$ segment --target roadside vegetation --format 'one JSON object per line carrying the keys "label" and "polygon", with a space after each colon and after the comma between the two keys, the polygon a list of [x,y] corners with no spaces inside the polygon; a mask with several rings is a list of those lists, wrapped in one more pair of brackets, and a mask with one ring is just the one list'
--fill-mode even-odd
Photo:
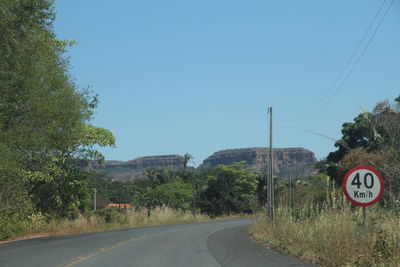
{"label": "roadside vegetation", "polygon": [[[70,67],[65,52],[75,41],[57,39],[53,29],[55,15],[53,2],[49,0],[1,0],[0,8],[0,240],[54,234],[79,233],[148,225],[201,221],[229,216],[254,214],[266,214],[265,176],[245,168],[245,161],[228,166],[221,165],[211,169],[194,170],[187,167],[192,157],[189,153],[182,156],[182,168],[176,170],[165,168],[144,170],[145,179],[125,183],[114,181],[104,173],[85,170],[88,160],[102,161],[103,157],[95,148],[101,146],[115,146],[115,138],[110,131],[92,124],[94,112],[98,103],[97,98],[91,91],[77,86],[69,72]],[[378,103],[372,112],[363,112],[352,121],[342,125],[343,137],[334,144],[338,148],[317,164],[318,173],[307,177],[295,177],[290,185],[286,177],[275,177],[276,213],[274,223],[267,216],[261,215],[251,229],[253,238],[268,247],[285,252],[323,266],[400,266],[400,96],[392,103],[385,101]],[[370,165],[382,173],[385,184],[385,194],[379,204],[368,208],[367,227],[361,225],[360,208],[350,205],[343,197],[340,186],[345,172],[358,165]],[[108,203],[117,203],[127,208],[107,207]]]}
{"label": "roadside vegetation", "polygon": [[316,202],[305,202],[296,206],[291,209],[284,205],[279,205],[275,211],[275,221],[271,222],[268,216],[259,216],[249,231],[252,238],[266,247],[287,253],[295,257],[323,266],[400,266],[400,216],[398,211],[377,206],[367,208],[367,228],[363,227],[362,223],[361,207],[353,207],[343,196],[341,190],[334,190],[327,202],[320,204]]}
{"label": "roadside vegetation", "polygon": [[[66,53],[68,48],[77,42],[69,40],[57,40],[53,27],[55,18],[54,3],[50,0],[1,0],[0,6],[0,240],[8,239],[43,232],[55,233],[78,232],[151,224],[184,222],[225,215],[251,212],[251,203],[254,199],[257,182],[253,173],[243,168],[242,162],[231,166],[220,166],[214,169],[195,173],[187,168],[191,154],[182,155],[183,164],[181,170],[161,169],[149,169],[145,171],[146,179],[128,183],[114,182],[104,174],[84,170],[88,160],[102,161],[103,157],[95,148],[105,146],[115,146],[115,138],[109,130],[92,125],[93,117],[98,102],[97,96],[87,89],[78,87],[69,71],[70,67]],[[135,209],[123,210],[105,207],[108,203],[131,204]],[[96,189],[96,206],[93,200]]]}
{"label": "roadside vegetation", "polygon": [[76,166],[78,162],[90,159],[101,160],[103,156],[92,148],[98,146],[115,146],[115,140],[111,132],[91,124],[93,114],[97,104],[97,97],[88,90],[77,86],[68,71],[70,67],[65,53],[68,46],[75,44],[73,41],[56,39],[53,29],[54,13],[52,1],[44,0],[2,0],[0,4],[0,211],[0,239],[16,236],[28,231],[34,217],[39,213],[55,218],[73,217],[77,215],[77,211],[85,209],[90,198],[89,187],[86,173]]}
{"label": "roadside vegetation", "polygon": [[[96,205],[93,199],[88,199],[86,205],[81,209],[77,209],[69,216],[58,216],[53,213],[45,213],[32,207],[35,212],[29,212],[25,222],[10,221],[5,218],[0,222],[1,232],[0,239],[16,239],[50,235],[92,232],[150,225],[155,225],[196,222],[232,218],[252,214],[255,203],[257,183],[256,174],[243,168],[243,162],[227,166],[222,166],[197,172],[182,170],[176,171],[169,169],[146,169],[145,174],[153,176],[146,179],[130,182],[115,182],[104,173],[94,172],[86,173],[88,187],[92,189],[96,188]],[[23,216],[25,211],[22,207],[12,206]],[[111,207],[108,207],[108,203],[119,203]]]}
{"label": "roadside vegetation", "polygon": [[[287,187],[278,186],[276,193],[278,197],[274,223],[270,220],[268,215],[260,216],[251,229],[251,234],[254,239],[267,247],[288,253],[292,255],[323,266],[400,266],[400,141],[400,96],[392,103],[385,101],[378,103],[372,113],[364,112],[357,116],[353,122],[344,123],[342,129],[343,137],[336,142],[337,151],[330,153],[327,158],[318,163],[319,174],[307,178],[295,181],[292,187],[291,206],[288,202],[289,196]],[[385,192],[381,201],[377,204],[367,208],[367,218],[366,227],[362,226],[361,207],[352,206],[343,196],[341,185],[345,173],[352,168],[359,165],[367,165],[376,169],[382,174],[385,184]]]}
{"label": "roadside vegetation", "polygon": [[204,215],[200,215],[195,218],[192,216],[191,212],[173,209],[165,206],[155,208],[150,211],[151,215],[149,218],[147,209],[133,210],[135,209],[116,208],[104,209],[93,212],[89,212],[74,219],[66,218],[54,218],[50,219],[46,216],[39,213],[34,214],[31,219],[31,223],[26,234],[15,238],[28,238],[52,235],[85,233],[119,229],[143,226],[171,224],[208,221],[209,217]]}

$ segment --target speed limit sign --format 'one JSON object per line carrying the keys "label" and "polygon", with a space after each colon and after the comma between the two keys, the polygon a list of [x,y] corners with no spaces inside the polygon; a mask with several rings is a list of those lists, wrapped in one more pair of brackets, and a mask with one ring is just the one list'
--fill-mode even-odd
{"label": "speed limit sign", "polygon": [[360,206],[367,206],[375,204],[382,196],[384,191],[384,182],[381,175],[378,171],[371,167],[367,166],[357,166],[347,172],[344,178],[342,186],[346,198],[354,204]]}

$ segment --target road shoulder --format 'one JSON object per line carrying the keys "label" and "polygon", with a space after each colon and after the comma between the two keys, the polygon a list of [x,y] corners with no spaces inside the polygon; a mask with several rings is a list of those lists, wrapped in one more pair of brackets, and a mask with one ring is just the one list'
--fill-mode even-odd
{"label": "road shoulder", "polygon": [[282,253],[267,249],[251,240],[248,234],[248,229],[249,225],[242,225],[244,226],[233,227],[216,232],[208,237],[207,242],[208,250],[219,264],[223,267],[228,266],[232,267],[247,266],[261,267],[270,266],[284,267],[289,266],[316,266],[294,258]]}

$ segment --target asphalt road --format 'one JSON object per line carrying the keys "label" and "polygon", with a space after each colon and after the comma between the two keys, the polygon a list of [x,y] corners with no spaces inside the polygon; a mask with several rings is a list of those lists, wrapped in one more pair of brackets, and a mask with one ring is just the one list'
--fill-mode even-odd
{"label": "asphalt road", "polygon": [[40,238],[0,244],[0,266],[61,266],[136,266],[140,267],[165,266],[177,267],[218,266],[312,266],[283,254],[267,250],[250,240],[247,233],[251,219],[239,219],[235,220],[217,221],[203,223],[146,227],[97,233]]}

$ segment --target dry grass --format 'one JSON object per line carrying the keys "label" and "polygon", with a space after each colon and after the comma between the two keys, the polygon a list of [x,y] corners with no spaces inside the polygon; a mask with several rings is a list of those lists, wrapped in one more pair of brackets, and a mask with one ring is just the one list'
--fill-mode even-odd
{"label": "dry grass", "polygon": [[341,199],[321,208],[309,204],[298,210],[291,210],[287,208],[277,208],[276,213],[276,219],[273,224],[267,217],[259,217],[251,228],[251,235],[257,241],[270,248],[282,251],[316,264],[323,266],[400,266],[400,215],[377,207],[367,207],[368,227],[364,228],[361,224],[361,208],[351,206]]}
{"label": "dry grass", "polygon": [[150,217],[148,217],[148,212],[146,209],[138,210],[128,210],[120,212],[116,210],[112,210],[110,219],[107,223],[105,217],[96,215],[87,216],[81,216],[75,220],[61,219],[48,221],[44,215],[36,214],[31,217],[31,221],[32,221],[29,232],[24,236],[7,240],[9,241],[53,235],[74,234],[103,231],[151,225],[159,225],[183,223],[198,222],[211,220],[207,215],[199,214],[194,218],[191,212],[176,210],[166,207],[157,207],[150,211]]}

